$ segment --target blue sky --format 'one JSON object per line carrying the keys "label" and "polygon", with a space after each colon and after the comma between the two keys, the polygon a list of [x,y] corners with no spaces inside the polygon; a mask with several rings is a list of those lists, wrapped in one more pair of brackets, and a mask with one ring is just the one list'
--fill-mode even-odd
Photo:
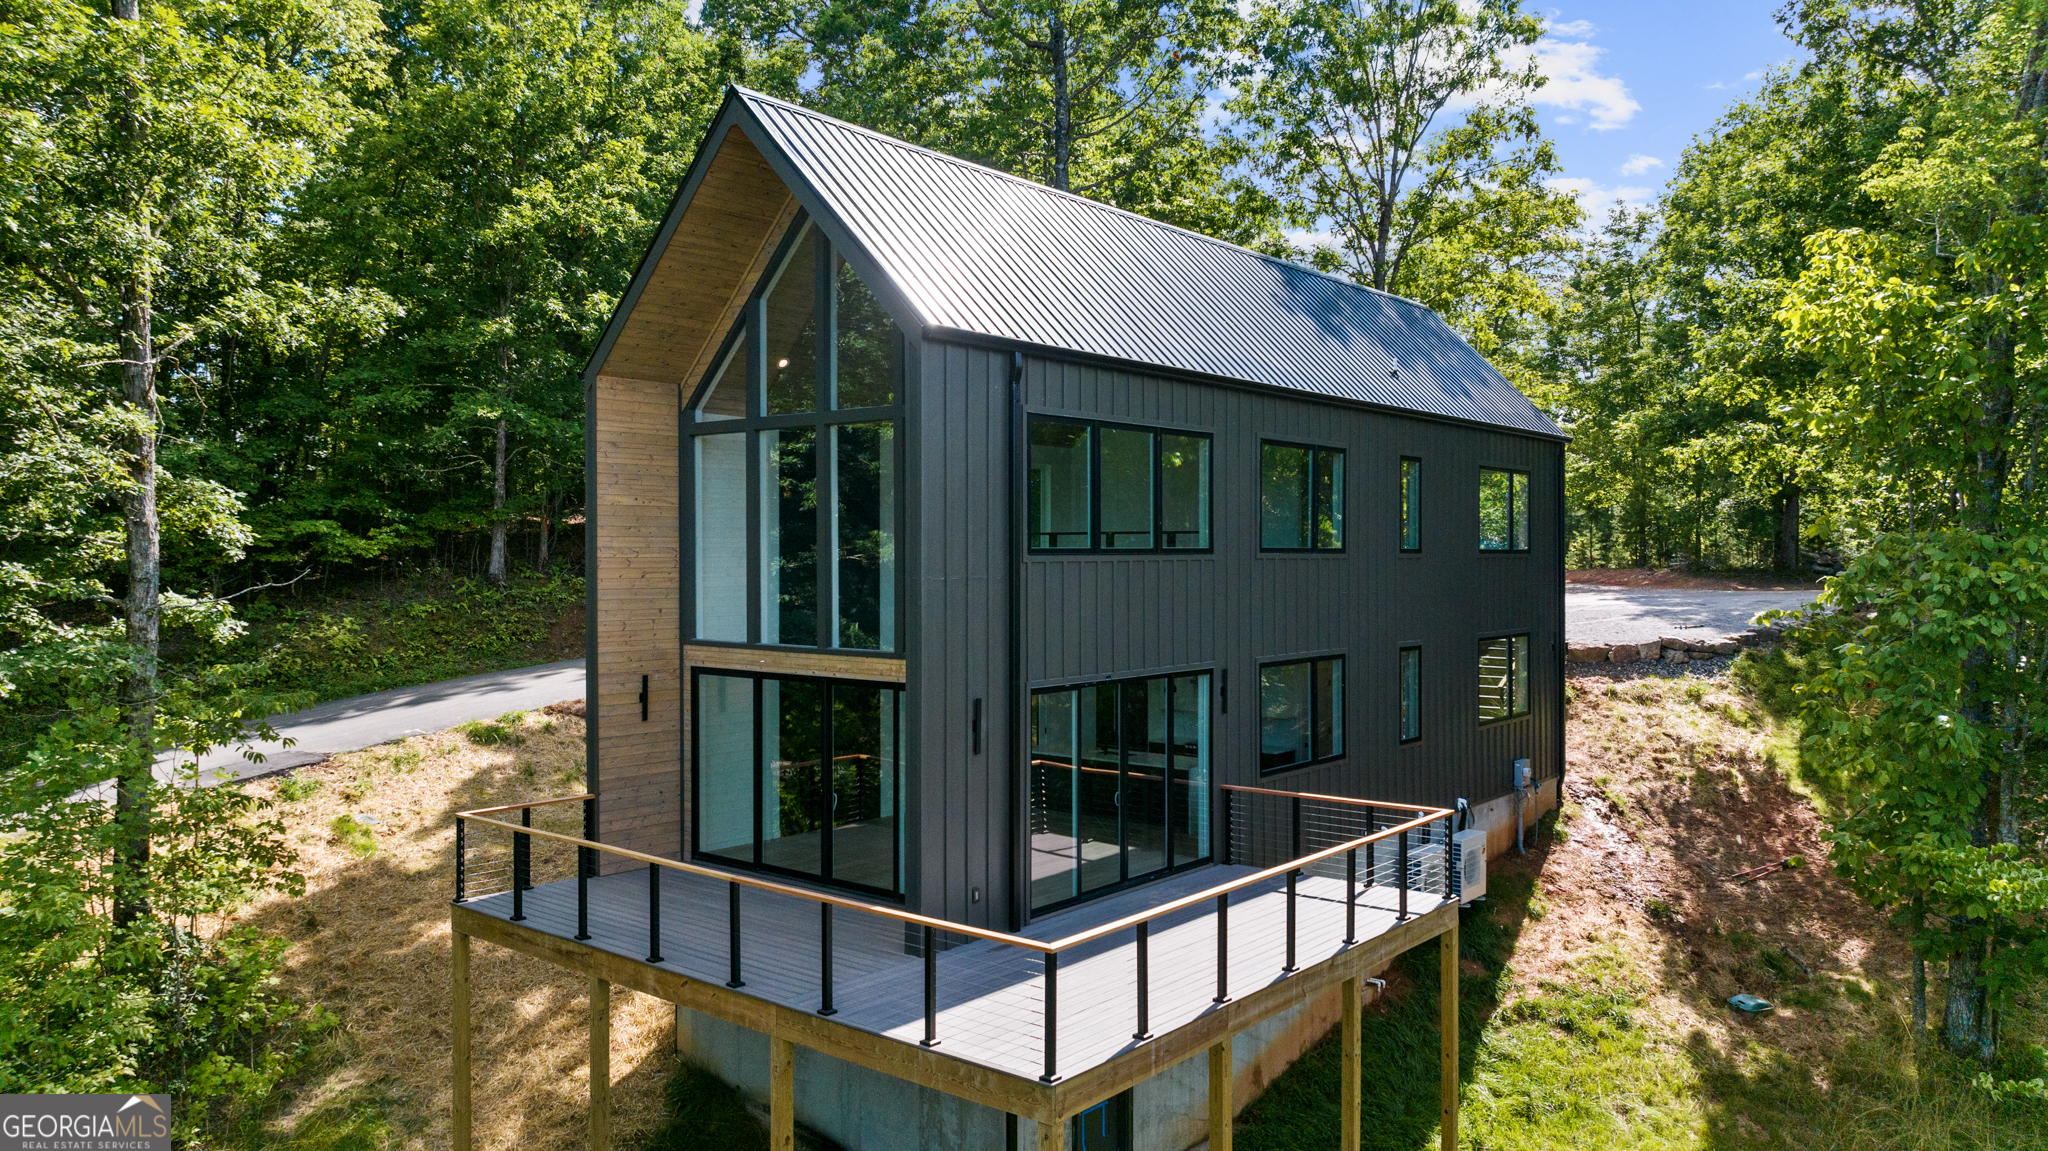
{"label": "blue sky", "polygon": [[1782,0],[1712,0],[1708,3],[1680,3],[1667,0],[1609,0],[1543,9],[1550,28],[1535,50],[1549,82],[1534,95],[1546,130],[1556,145],[1564,174],[1557,184],[1579,192],[1588,210],[1600,211],[1618,198],[1640,204],[1653,199],[1692,140],[1707,131],[1730,102],[1754,90],[1762,69],[1793,59],[1799,49],[1784,37],[1771,16]]}

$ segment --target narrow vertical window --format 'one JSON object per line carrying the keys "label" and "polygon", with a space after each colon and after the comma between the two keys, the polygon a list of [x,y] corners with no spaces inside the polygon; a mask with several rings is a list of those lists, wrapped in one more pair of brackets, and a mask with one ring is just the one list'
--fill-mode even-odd
{"label": "narrow vertical window", "polygon": [[808,427],[761,432],[763,494],[761,643],[817,646],[818,574],[818,520],[817,429]]}
{"label": "narrow vertical window", "polygon": [[1344,454],[1341,450],[1272,443],[1261,444],[1261,549],[1271,551],[1338,550],[1344,545]]}
{"label": "narrow vertical window", "polygon": [[817,407],[818,305],[817,266],[820,244],[818,230],[807,225],[801,238],[793,248],[765,296],[765,413],[771,415],[811,412]]}
{"label": "narrow vertical window", "polygon": [[1100,548],[1115,550],[1131,549],[1148,550],[1154,547],[1153,517],[1154,433],[1112,426],[1099,428],[1101,444]]}
{"label": "narrow vertical window", "polygon": [[1419,551],[1421,547],[1421,532],[1419,498],[1421,460],[1405,456],[1401,461],[1400,494],[1401,538],[1401,551]]}
{"label": "narrow vertical window", "polygon": [[853,649],[894,650],[896,621],[895,566],[896,529],[894,423],[888,422],[841,425],[833,429],[837,472],[835,560],[837,575],[835,646]]}
{"label": "narrow vertical window", "polygon": [[738,341],[718,367],[695,410],[696,420],[703,422],[744,418],[748,414],[746,408],[746,358],[743,339]]}
{"label": "narrow vertical window", "polygon": [[1404,744],[1421,738],[1421,649],[1417,647],[1403,647],[1399,654],[1400,704],[1400,739]]}
{"label": "narrow vertical window", "polygon": [[1169,549],[1204,549],[1209,547],[1210,499],[1209,465],[1210,439],[1206,436],[1162,434],[1160,438],[1161,518],[1162,547]]}
{"label": "narrow vertical window", "polygon": [[696,751],[695,759],[697,851],[752,865],[755,839],[756,681],[751,678],[703,673],[696,678],[694,695]]}
{"label": "narrow vertical window", "polygon": [[696,635],[703,639],[744,643],[748,638],[747,472],[746,433],[695,436],[694,485],[695,497],[694,552],[697,610]]}
{"label": "narrow vertical window", "polygon": [[1034,419],[1031,424],[1027,511],[1032,549],[1087,549],[1091,538],[1091,430],[1090,425]]}
{"label": "narrow vertical window", "polygon": [[1479,642],[1479,719],[1483,722],[1525,715],[1529,712],[1529,693],[1528,672],[1529,648],[1527,635],[1484,639]]}
{"label": "narrow vertical window", "polygon": [[1528,473],[1482,467],[1479,479],[1480,549],[1492,551],[1527,551],[1529,546]]}
{"label": "narrow vertical window", "polygon": [[1343,659],[1338,657],[1265,665],[1260,668],[1260,763],[1262,772],[1280,771],[1336,758],[1344,751],[1343,708]]}

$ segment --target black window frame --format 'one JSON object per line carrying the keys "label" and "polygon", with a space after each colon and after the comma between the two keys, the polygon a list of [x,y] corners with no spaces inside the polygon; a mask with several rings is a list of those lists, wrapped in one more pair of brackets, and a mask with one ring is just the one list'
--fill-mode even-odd
{"label": "black window frame", "polygon": [[[1271,555],[1342,555],[1348,547],[1344,508],[1349,504],[1348,495],[1341,484],[1333,488],[1341,507],[1337,516],[1337,543],[1333,546],[1321,546],[1315,543],[1315,532],[1312,524],[1309,532],[1311,543],[1306,547],[1268,547],[1265,542],[1265,472],[1263,461],[1266,448],[1270,446],[1308,451],[1310,455],[1308,485],[1311,496],[1310,517],[1314,515],[1313,496],[1319,471],[1319,460],[1326,455],[1333,454],[1341,458],[1348,456],[1348,449],[1328,445],[1267,438],[1260,438],[1257,470],[1258,513],[1256,526],[1260,553]],[[1350,471],[1347,459],[1343,483],[1348,485]]]}
{"label": "black window frame", "polygon": [[1346,717],[1347,680],[1340,675],[1337,700],[1331,706],[1339,721],[1338,734],[1333,751],[1326,755],[1316,756],[1311,734],[1310,758],[1269,767],[1264,761],[1263,738],[1264,675],[1268,670],[1304,664],[1310,665],[1307,727],[1312,734],[1317,728],[1316,674],[1312,665],[1319,663],[1335,663],[1341,668],[1347,662],[1343,652],[1328,652],[1319,654],[1263,661],[1258,664],[1260,724],[1259,776],[1264,777],[1339,761],[1348,755],[1349,725],[1343,722]]}
{"label": "black window frame", "polygon": [[[1480,636],[1474,667],[1475,714],[1481,727],[1527,718],[1530,713],[1528,674],[1534,658],[1530,655],[1530,634],[1527,630]],[[1508,695],[1508,709],[1505,715],[1491,717],[1477,716],[1480,684],[1487,644],[1505,643],[1507,654],[1506,688]],[[1521,641],[1521,665],[1517,664],[1517,640]],[[1518,696],[1517,683],[1524,685]]]}
{"label": "black window frame", "polygon": [[[1025,461],[1027,489],[1033,428],[1040,424],[1059,424],[1089,429],[1089,479],[1087,545],[1080,547],[1048,547],[1037,545],[1027,509],[1023,526],[1028,555],[1211,555],[1215,549],[1215,487],[1216,457],[1214,432],[1047,412],[1026,412]],[[1102,459],[1102,434],[1104,429],[1151,434],[1153,442],[1151,462],[1153,546],[1148,548],[1108,547],[1101,543]],[[1208,444],[1204,499],[1208,520],[1206,527],[1207,543],[1200,547],[1164,547],[1164,481],[1161,438],[1167,436],[1201,439]]]}
{"label": "black window frame", "polygon": [[[911,379],[910,337],[900,324],[893,325],[898,345],[894,401],[886,405],[836,409],[837,301],[836,260],[846,255],[815,218],[800,210],[791,222],[694,389],[680,409],[679,473],[684,540],[696,540],[695,450],[697,437],[744,433],[747,502],[747,620],[744,641],[699,636],[695,546],[682,547],[684,619],[689,643],[711,646],[817,650],[860,657],[899,658],[906,642],[903,623],[908,596],[908,574],[901,560],[906,527],[905,390]],[[863,648],[839,646],[838,496],[839,463],[834,428],[879,422],[892,425],[896,557],[893,587],[897,623],[894,647]],[[763,433],[807,430],[814,431],[814,466],[819,477],[831,477],[833,499],[817,514],[815,642],[764,641],[762,550],[765,518]],[[765,298],[779,278],[798,271],[786,266],[809,228],[816,230],[817,254],[812,272],[818,317],[813,409],[806,412],[767,415],[765,348]],[[720,369],[741,371],[746,414],[737,418],[699,418],[714,381],[730,386]]]}
{"label": "black window frame", "polygon": [[[907,686],[904,682],[799,675],[709,666],[690,667],[690,710],[688,855],[693,863],[783,877],[818,886],[863,893],[899,903],[907,901],[906,835],[907,829],[905,804],[909,761],[903,743],[909,725],[900,702],[897,713],[896,747],[899,760],[896,769],[894,807],[898,828],[894,842],[894,874],[899,890],[892,891],[763,862],[762,805],[764,801],[761,747],[763,716],[761,682],[767,680],[790,681],[817,685],[821,690],[821,738],[828,762],[832,757],[832,690],[837,687],[891,690],[907,700]],[[752,858],[750,863],[729,855],[708,853],[701,849],[700,824],[704,807],[700,795],[703,777],[701,703],[703,696],[697,685],[706,674],[754,681],[753,718],[754,761],[752,771],[754,792]],[[824,822],[820,848],[823,872],[831,871],[833,831],[829,817]]]}
{"label": "black window frame", "polygon": [[[1530,540],[1517,538],[1517,519],[1515,512],[1518,498],[1524,510],[1523,521],[1530,518],[1529,483],[1531,474],[1528,470],[1505,467],[1483,466],[1479,470],[1479,482],[1476,492],[1477,499],[1475,505],[1482,519],[1477,549],[1483,554],[1524,554],[1530,551]],[[1487,547],[1483,524],[1483,507],[1485,476],[1489,473],[1506,474],[1509,478],[1509,488],[1507,515],[1509,547]]]}
{"label": "black window frame", "polygon": [[[1420,516],[1420,485],[1422,462],[1420,456],[1400,456],[1399,489],[1399,551],[1405,554],[1417,554],[1423,550]],[[1411,483],[1411,464],[1413,469],[1413,482]],[[1411,534],[1414,542],[1410,543]]]}
{"label": "black window frame", "polygon": [[[1398,649],[1396,674],[1398,715],[1397,730],[1399,744],[1404,745],[1419,743],[1423,737],[1423,673],[1422,644],[1405,644]],[[1406,664],[1412,654],[1416,666],[1415,681],[1415,695],[1412,701],[1407,696],[1408,677]],[[1408,735],[1408,722],[1411,717],[1411,701],[1414,735]]]}

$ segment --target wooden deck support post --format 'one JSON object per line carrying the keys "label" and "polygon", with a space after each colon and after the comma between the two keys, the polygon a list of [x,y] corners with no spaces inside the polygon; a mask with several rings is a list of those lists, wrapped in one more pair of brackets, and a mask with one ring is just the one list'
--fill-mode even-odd
{"label": "wooden deck support post", "polygon": [[452,1131],[451,1144],[454,1151],[468,1151],[472,1146],[472,1101],[470,987],[470,937],[461,931],[452,934]]}
{"label": "wooden deck support post", "polygon": [[594,975],[589,978],[589,1035],[590,1049],[589,1092],[589,1151],[611,1151],[611,1090],[609,1060],[610,1046],[610,982]]}
{"label": "wooden deck support post", "polygon": [[769,1135],[769,1151],[794,1151],[794,1045],[789,1039],[770,1034]]}
{"label": "wooden deck support post", "polygon": [[1459,930],[1454,919],[1452,926],[1439,937],[1440,961],[1441,1151],[1456,1151],[1459,1101]]}
{"label": "wooden deck support post", "polygon": [[1036,1143],[1037,1151],[1067,1151],[1067,1124],[1064,1120],[1040,1118],[1037,1122],[1037,1134]]}
{"label": "wooden deck support post", "polygon": [[1208,1049],[1209,1077],[1209,1151],[1231,1151],[1234,1125],[1232,1048],[1234,1038],[1226,1035],[1222,1040]]}
{"label": "wooden deck support post", "polygon": [[1359,977],[1355,976],[1344,981],[1341,987],[1341,1090],[1340,1151],[1359,1151],[1361,1138],[1362,1100],[1361,1096],[1362,1052],[1362,1033]]}

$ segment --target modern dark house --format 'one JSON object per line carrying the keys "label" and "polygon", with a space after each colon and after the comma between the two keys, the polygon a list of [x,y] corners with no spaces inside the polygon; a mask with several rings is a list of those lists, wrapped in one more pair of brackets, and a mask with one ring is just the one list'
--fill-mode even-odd
{"label": "modern dark house", "polygon": [[[1234,1107],[1340,1018],[1353,1038],[1364,985],[1395,953],[1457,928],[1452,833],[1461,801],[1498,851],[1554,796],[1563,764],[1563,442],[1561,431],[1427,307],[734,89],[587,368],[590,633],[588,793],[568,804],[465,813],[457,901],[457,1146],[468,1140],[467,946],[477,936],[590,973],[595,1003],[615,982],[676,1001],[681,1049],[769,1099],[777,1145],[800,1120],[851,1148],[989,1146],[1227,1148]],[[607,1139],[598,1036],[593,1031],[593,1143]]]}

